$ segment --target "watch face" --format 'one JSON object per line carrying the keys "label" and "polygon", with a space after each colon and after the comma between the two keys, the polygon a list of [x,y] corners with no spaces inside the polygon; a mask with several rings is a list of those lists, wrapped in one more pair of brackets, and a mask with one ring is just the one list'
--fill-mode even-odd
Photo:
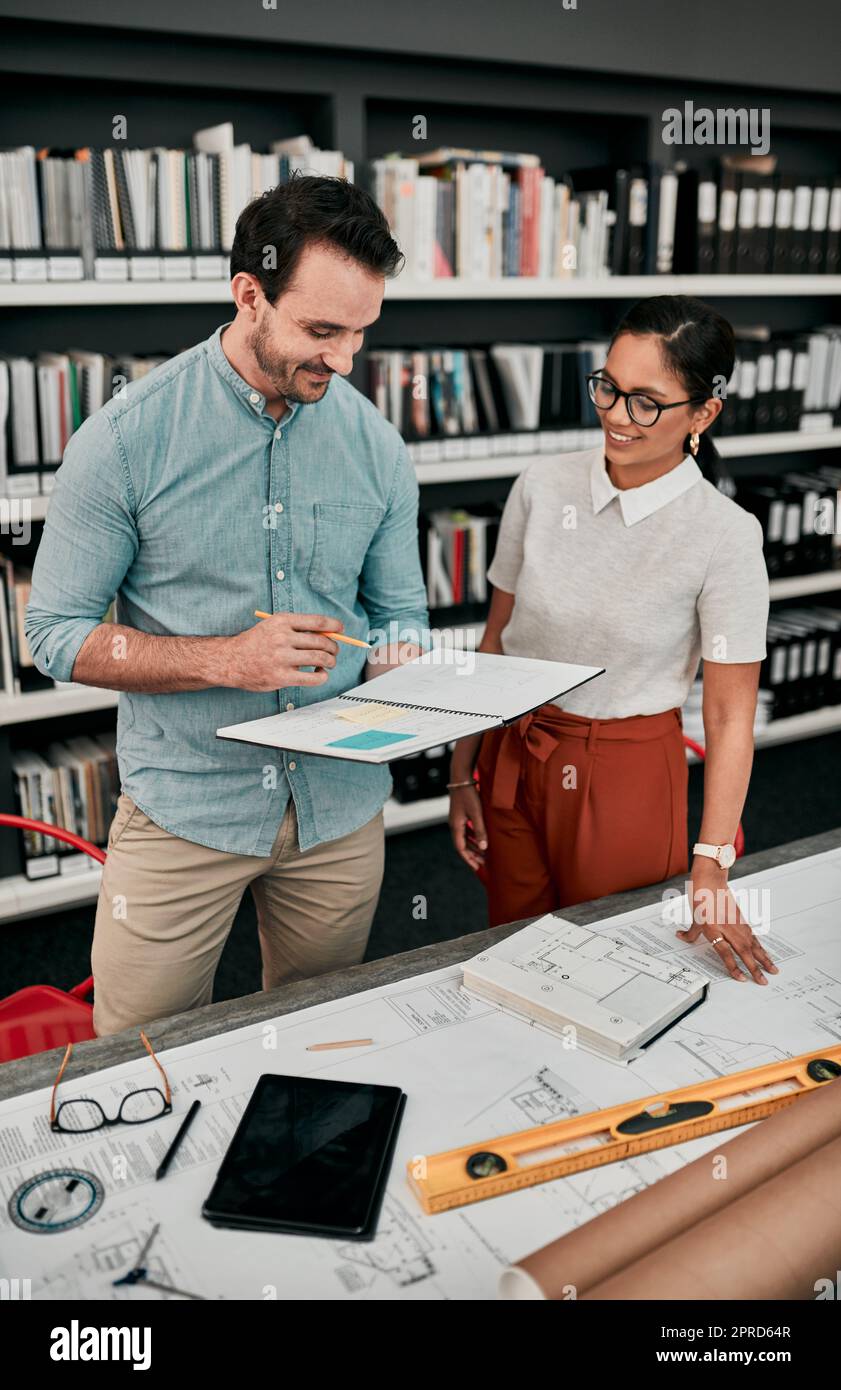
{"label": "watch face", "polygon": [[725,868],[730,868],[735,862],[737,856],[734,845],[726,845],[719,848],[718,858],[720,865]]}

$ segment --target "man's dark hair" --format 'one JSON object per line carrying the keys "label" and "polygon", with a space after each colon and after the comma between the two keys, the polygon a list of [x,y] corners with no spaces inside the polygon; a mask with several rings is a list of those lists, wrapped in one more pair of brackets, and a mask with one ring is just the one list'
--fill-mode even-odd
{"label": "man's dark hair", "polygon": [[342,178],[294,174],[291,178],[248,203],[237,221],[230,261],[230,273],[248,272],[257,278],[269,303],[273,304],[290,284],[302,252],[307,246],[322,243],[338,250],[373,272],[386,277],[393,275],[405,260],[390,231],[386,217],[369,193]]}

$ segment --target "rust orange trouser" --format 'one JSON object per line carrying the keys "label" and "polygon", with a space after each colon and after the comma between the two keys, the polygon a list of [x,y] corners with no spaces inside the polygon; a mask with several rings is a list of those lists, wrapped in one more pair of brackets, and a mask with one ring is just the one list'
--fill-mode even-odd
{"label": "rust orange trouser", "polygon": [[548,704],[508,726],[485,734],[477,763],[488,842],[485,866],[480,875],[488,895],[490,925],[495,925],[656,882],[687,870],[687,769],[679,709],[655,715],[603,720],[589,720]]}

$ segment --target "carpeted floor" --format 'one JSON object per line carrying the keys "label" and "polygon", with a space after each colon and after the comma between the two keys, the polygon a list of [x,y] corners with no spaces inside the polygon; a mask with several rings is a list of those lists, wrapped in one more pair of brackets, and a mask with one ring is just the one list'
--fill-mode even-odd
{"label": "carpeted floor", "polygon": [[[486,925],[483,891],[468,869],[455,858],[445,826],[394,836],[388,838],[385,880],[366,956],[368,960],[476,931]],[[747,808],[743,819],[748,853],[841,826],[841,734],[763,750],[757,754]],[[93,907],[0,925],[0,998],[29,983],[51,983],[65,988],[87,976],[94,912]],[[247,894],[238,913],[217,973],[215,998],[232,998],[260,988],[260,964],[253,902]],[[697,833],[701,804],[702,768],[693,767],[690,778],[690,835]],[[426,897],[426,919],[414,915],[418,893]]]}

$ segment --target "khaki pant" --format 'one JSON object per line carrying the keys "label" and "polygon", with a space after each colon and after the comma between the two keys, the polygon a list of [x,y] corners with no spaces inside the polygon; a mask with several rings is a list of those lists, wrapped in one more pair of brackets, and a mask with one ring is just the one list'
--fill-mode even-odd
{"label": "khaki pant", "polygon": [[363,958],[381,886],[384,863],[384,833],[382,812],[353,833],[299,853],[295,808],[291,799],[270,855],[263,858],[220,851],[185,840],[158,826],[123,792],[111,826],[97,909],[92,955],[95,984],[94,1027],[99,1037],[211,1002],[213,982],[219,958],[246,887],[250,887],[257,909],[264,989],[359,963]]}

